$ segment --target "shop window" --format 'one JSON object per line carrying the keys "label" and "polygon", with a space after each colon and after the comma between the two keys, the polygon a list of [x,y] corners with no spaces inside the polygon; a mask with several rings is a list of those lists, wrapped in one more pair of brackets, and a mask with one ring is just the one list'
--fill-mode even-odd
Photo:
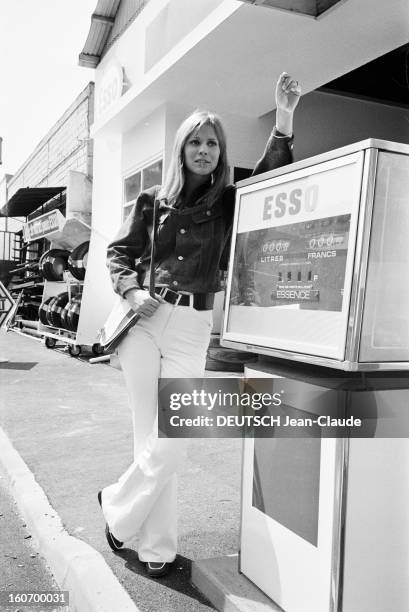
{"label": "shop window", "polygon": [[290,281],[291,281],[292,275],[291,271],[290,271],[288,272],[287,273],[287,280]]}
{"label": "shop window", "polygon": [[160,185],[162,182],[162,177],[163,163],[161,159],[139,170],[138,171],[124,179],[124,193],[123,216],[123,220],[125,220],[129,214],[140,192],[149,188],[155,185]]}
{"label": "shop window", "polygon": [[282,272],[278,272],[278,282],[281,282],[282,280]]}
{"label": "shop window", "polygon": [[297,280],[300,281],[301,281],[302,277],[301,275],[301,271],[298,271],[297,276]]}
{"label": "shop window", "polygon": [[312,273],[310,270],[308,273],[308,281],[311,281],[312,279]]}
{"label": "shop window", "polygon": [[131,176],[126,179],[124,183],[125,194],[125,203],[131,202],[136,199],[141,190],[141,172],[139,172]]}

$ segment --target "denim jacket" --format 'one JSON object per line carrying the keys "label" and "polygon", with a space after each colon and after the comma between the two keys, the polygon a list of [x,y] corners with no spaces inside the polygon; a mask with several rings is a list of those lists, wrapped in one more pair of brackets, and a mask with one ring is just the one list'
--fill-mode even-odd
{"label": "denim jacket", "polygon": [[[209,207],[206,201],[196,204],[192,202],[184,202],[178,208],[168,206],[165,201],[161,201],[159,206],[155,247],[155,285],[160,286],[168,286],[174,290],[186,291],[194,293],[208,293],[220,290],[220,270],[226,269],[229,250],[228,238],[233,219],[235,196],[235,185],[227,185],[220,198]],[[134,288],[139,289],[147,285],[146,273],[150,265],[153,206],[159,187],[153,187],[140,193],[132,210],[113,241],[109,244],[107,254],[107,264],[115,292],[123,296],[129,290]],[[287,137],[274,130],[269,138],[263,155],[253,171],[253,175],[280,167],[292,162],[292,137]]]}

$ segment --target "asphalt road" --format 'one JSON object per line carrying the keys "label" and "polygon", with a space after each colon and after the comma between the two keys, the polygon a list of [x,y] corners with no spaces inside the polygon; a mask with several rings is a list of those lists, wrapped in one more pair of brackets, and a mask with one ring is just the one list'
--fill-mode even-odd
{"label": "asphalt road", "polygon": [[0,611],[5,612],[50,612],[54,610],[62,612],[68,609],[64,606],[56,607],[52,605],[46,606],[16,603],[7,605],[11,596],[8,592],[33,593],[54,593],[59,590],[51,574],[46,567],[44,561],[33,548],[31,536],[26,527],[23,520],[18,513],[18,509],[7,488],[5,477],[0,474]]}
{"label": "asphalt road", "polygon": [[[132,424],[122,372],[102,364],[94,365],[72,358],[57,350],[49,350],[39,342],[14,334],[1,333],[2,352],[8,356],[9,364],[1,369],[0,425],[34,476],[69,534],[85,542],[101,554],[116,577],[142,612],[213,612],[215,607],[190,583],[190,569],[192,561],[237,553],[240,509],[241,439],[193,439],[189,441],[187,458],[179,473],[179,537],[178,556],[170,574],[161,580],[148,578],[143,566],[138,560],[134,541],[129,541],[119,554],[113,554],[106,542],[104,534],[104,521],[97,499],[97,491],[115,481],[132,461]],[[212,376],[222,376],[217,372],[211,372]]]}

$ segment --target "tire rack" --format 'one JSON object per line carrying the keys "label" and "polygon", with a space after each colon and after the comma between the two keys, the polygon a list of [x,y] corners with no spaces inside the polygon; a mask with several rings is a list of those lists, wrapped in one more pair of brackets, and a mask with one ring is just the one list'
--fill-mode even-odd
{"label": "tire rack", "polygon": [[[46,325],[39,321],[38,326],[38,330],[45,339],[45,343],[46,347],[51,349],[55,347],[57,341],[63,342],[68,345],[68,350],[71,356],[75,357],[80,355],[82,348],[77,339],[77,332],[68,330],[64,328],[54,327],[50,325]],[[43,300],[49,297],[59,294],[66,286],[69,296],[69,303],[72,297],[82,293],[84,282],[76,279],[67,271],[64,271],[64,281],[45,281]],[[102,355],[103,349],[98,343],[94,343],[91,347],[92,353],[96,356]],[[75,286],[76,290],[72,291]]]}
{"label": "tire rack", "polygon": [[[86,333],[87,339],[83,341],[84,333],[81,337],[82,341],[78,340],[80,333],[43,324],[37,317],[36,321],[30,321],[33,325],[22,327],[28,322],[17,314],[17,318],[12,321],[10,329],[16,333],[38,338],[44,337],[47,348],[54,348],[58,340],[68,345],[68,350],[71,356],[79,356],[83,346],[89,346],[96,357],[103,354],[103,348],[95,341],[87,342],[94,334]],[[70,230],[60,238],[46,240],[41,239],[32,243],[25,243],[22,247],[22,251],[31,250],[36,243],[43,243],[48,246],[40,249],[41,253],[50,248],[65,248],[72,251],[80,243],[90,239],[90,227],[86,221],[77,218],[69,220]],[[41,278],[41,282],[29,283],[30,286],[23,284],[13,287],[13,292],[17,291],[20,296],[20,301],[24,300],[24,293],[21,297],[21,289],[25,290],[34,286],[42,290],[42,300],[38,304],[42,303],[49,297],[57,295],[66,288],[70,297],[76,293],[82,293],[87,277],[82,281],[75,279],[70,272],[64,271],[64,281],[48,281]],[[31,259],[30,264],[34,263]]]}
{"label": "tire rack", "polygon": [[[78,356],[81,352],[81,348],[77,343],[76,337],[78,333],[63,328],[59,328],[44,324],[39,321],[38,328],[41,333],[45,338],[45,343],[46,347],[51,349],[55,347],[57,341],[62,341],[68,345],[68,349],[71,356]],[[43,300],[45,299],[45,296],[50,297],[54,295],[58,295],[61,291],[61,289],[66,287],[69,295],[69,302],[74,295],[82,293],[83,281],[79,281],[66,272],[64,272],[64,281],[45,281]],[[73,292],[72,287],[77,287],[78,291]]]}
{"label": "tire rack", "polygon": [[[39,321],[38,324],[38,330],[45,339],[45,343],[46,347],[51,349],[55,347],[57,340],[68,345],[68,350],[71,356],[79,356],[82,350],[82,346],[88,346],[88,343],[79,341],[79,335],[78,331],[72,331],[62,328],[54,327],[50,325],[46,325]],[[43,302],[49,297],[57,295],[67,289],[69,296],[69,301],[71,301],[71,297],[79,293],[83,293],[84,286],[86,282],[87,272],[85,275],[85,280],[81,281],[77,279],[67,270],[63,272],[64,280],[60,281],[44,281]],[[58,240],[51,243],[51,248],[58,248],[63,247],[72,250],[80,243],[85,240],[83,235],[81,240],[74,240],[70,246],[60,244]],[[103,350],[99,343],[95,342],[89,345],[94,356],[99,356],[103,354]],[[85,229],[86,224],[77,219],[75,223]],[[81,301],[81,310],[83,306]],[[81,318],[81,311],[80,309],[80,320]]]}

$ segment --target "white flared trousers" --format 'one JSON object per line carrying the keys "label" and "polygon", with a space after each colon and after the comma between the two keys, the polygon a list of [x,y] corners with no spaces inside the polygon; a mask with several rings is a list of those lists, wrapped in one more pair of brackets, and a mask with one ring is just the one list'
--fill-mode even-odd
{"label": "white flared trousers", "polygon": [[113,535],[119,540],[124,542],[138,535],[138,556],[141,561],[172,562],[176,556],[177,544],[176,478],[175,472],[185,457],[187,439],[157,438],[157,412],[158,378],[194,378],[204,376],[206,354],[212,327],[212,311],[198,311],[190,307],[173,306],[164,302],[151,317],[143,317],[128,333],[119,346],[118,353],[126,383],[132,415],[134,436],[134,461],[117,482],[103,489],[102,496],[102,506],[105,518]]}

